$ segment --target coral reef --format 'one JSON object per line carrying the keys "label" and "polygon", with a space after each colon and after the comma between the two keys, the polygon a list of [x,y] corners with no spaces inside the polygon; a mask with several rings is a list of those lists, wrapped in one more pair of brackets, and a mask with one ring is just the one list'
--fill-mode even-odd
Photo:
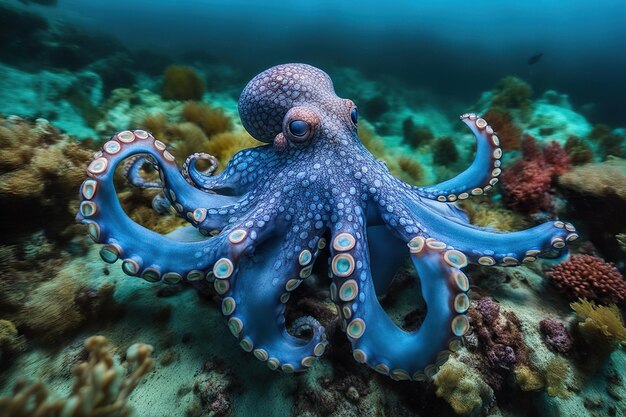
{"label": "coral reef", "polygon": [[[18,117],[0,118],[0,210],[3,214],[0,220],[4,233],[0,240],[7,240],[41,228],[45,230],[49,237],[61,241],[70,239],[78,229],[74,225],[74,213],[78,203],[75,189],[82,181],[87,164],[93,154],[87,148],[86,144],[80,145],[68,136],[62,134],[45,120],[39,119],[32,123]],[[26,216],[30,219],[27,223],[13,221]],[[55,218],[53,222],[46,219]]]}
{"label": "coral reef", "polygon": [[200,100],[204,94],[205,88],[205,84],[201,76],[193,68],[179,65],[172,65],[165,69],[163,80],[162,97],[166,99],[179,100]]}
{"label": "coral reef", "polygon": [[562,175],[570,169],[570,162],[568,156],[558,143],[553,142],[542,149],[534,138],[526,135],[522,143],[522,158],[516,162],[502,173],[502,181],[506,199],[510,206],[518,210],[533,214],[543,211],[552,211],[552,184],[554,179]]}
{"label": "coral reef", "polygon": [[473,369],[455,358],[450,358],[441,368],[434,378],[434,383],[436,387],[436,395],[445,399],[457,414],[462,416],[477,415],[482,411],[488,408],[494,400],[494,394],[492,389],[487,385]]}
{"label": "coral reef", "polygon": [[604,261],[600,258],[590,255],[573,255],[570,259],[556,266],[549,271],[548,275],[553,283],[564,293],[571,299],[586,298],[603,303],[615,303],[623,300],[626,295],[626,282],[617,268],[613,265]]}
{"label": "coral reef", "polygon": [[201,104],[193,101],[185,102],[182,113],[184,119],[195,124],[201,128],[206,135],[210,137],[217,134],[226,132],[232,130],[232,122],[222,109],[213,107],[207,104]]}
{"label": "coral reef", "polygon": [[[501,150],[490,126],[474,114],[464,114],[460,120],[473,131],[479,151],[470,167],[449,181],[429,187],[411,187],[392,177],[386,166],[363,147],[357,134],[358,112],[352,103],[335,95],[330,78],[322,70],[303,64],[287,64],[270,68],[249,82],[240,97],[238,106],[243,127],[265,145],[237,153],[219,176],[195,166],[198,159],[214,163],[214,157],[206,154],[191,154],[180,170],[166,146],[145,130],[121,131],[104,144],[87,168],[87,178],[79,190],[83,198],[78,216],[95,242],[104,244],[100,252],[102,259],[111,264],[122,258],[122,270],[128,275],[171,284],[209,280],[222,299],[222,311],[241,348],[268,364],[269,368],[289,373],[308,369],[324,352],[329,340],[325,329],[314,317],[300,316],[292,324],[292,335],[287,334],[284,313],[292,291],[311,275],[317,258],[328,244],[331,254],[329,271],[331,300],[337,304],[355,359],[396,380],[424,380],[433,375],[447,353],[471,327],[467,315],[469,281],[461,270],[471,263],[486,266],[517,265],[533,249],[535,255],[557,252],[578,237],[573,226],[552,221],[513,234],[497,233],[469,226],[466,216],[447,203],[489,191],[498,180]],[[130,221],[119,205],[114,183],[115,168],[127,158],[145,154],[158,170],[164,195],[177,212],[191,223],[165,238]],[[429,308],[421,331],[412,335],[399,328],[379,306],[376,291],[388,286],[392,277],[377,278],[370,266],[370,255],[374,264],[380,262],[387,268],[399,267],[409,255],[423,287],[422,295]],[[517,363],[526,363],[516,316],[507,312],[504,322],[484,330],[484,344],[491,367],[508,371]],[[387,228],[377,228],[369,245],[368,214]],[[402,348],[390,353],[383,348],[391,337]],[[144,182],[131,166],[129,178],[133,184]],[[318,93],[301,98],[303,90]],[[557,160],[543,154],[548,164]],[[298,340],[306,332],[309,340]],[[500,334],[488,334],[495,328]]]}
{"label": "coral reef", "polygon": [[562,322],[553,318],[547,318],[549,319],[544,319],[539,322],[540,330],[546,344],[552,351],[560,353],[567,353],[572,349],[573,341],[567,330]]}
{"label": "coral reef", "polygon": [[127,351],[124,365],[118,363],[111,352],[111,348],[104,336],[92,336],[86,340],[84,345],[89,354],[89,359],[74,368],[74,385],[68,399],[55,399],[43,382],[30,382],[23,380],[16,383],[12,396],[0,398],[0,413],[6,417],[92,417],[96,416],[109,417],[124,417],[131,416],[133,412],[127,400],[129,395],[137,386],[141,380],[155,365],[151,356],[152,346],[140,343],[130,346]]}
{"label": "coral reef", "polygon": [[476,302],[472,302],[473,307],[468,312],[473,333],[477,339],[477,347],[481,354],[479,360],[485,363],[479,368],[486,381],[494,390],[499,391],[503,388],[506,379],[513,369],[520,366],[530,366],[530,362],[525,344],[522,335],[519,320],[512,311],[501,312],[500,304],[488,297],[484,297]]}

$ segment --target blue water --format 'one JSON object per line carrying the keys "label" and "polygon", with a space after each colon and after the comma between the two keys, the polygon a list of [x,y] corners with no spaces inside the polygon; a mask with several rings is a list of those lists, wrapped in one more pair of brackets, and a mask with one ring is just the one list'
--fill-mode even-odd
{"label": "blue water", "polygon": [[[398,0],[381,2],[376,0],[331,2],[310,0],[302,1],[275,0],[177,1],[118,0],[106,1],[60,0],[57,8],[47,8],[48,15],[79,23],[92,30],[118,37],[127,47],[146,48],[176,55],[189,50],[205,53],[215,60],[244,67],[250,75],[268,66],[282,62],[301,61],[319,65],[330,64],[357,67],[371,74],[391,75],[430,87],[438,93],[469,99],[492,86],[494,80],[509,74],[516,74],[530,81],[537,90],[554,89],[567,92],[575,104],[595,104],[593,116],[603,121],[618,123],[624,114],[621,98],[626,95],[626,83],[623,75],[626,68],[626,2],[606,0],[595,3],[580,0],[510,1],[487,0],[471,2]],[[537,53],[545,54],[537,64],[528,66],[528,58]]]}

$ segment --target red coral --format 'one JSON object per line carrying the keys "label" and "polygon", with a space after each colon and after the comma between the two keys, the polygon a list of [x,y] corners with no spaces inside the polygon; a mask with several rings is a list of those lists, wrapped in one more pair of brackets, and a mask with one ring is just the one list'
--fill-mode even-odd
{"label": "red coral", "polygon": [[569,156],[557,142],[552,142],[543,149],[531,135],[525,135],[521,147],[523,157],[502,173],[503,186],[509,204],[513,207],[532,214],[544,210],[549,212],[552,208],[552,201],[551,186],[554,179],[571,168]]}
{"label": "red coral", "polygon": [[569,260],[554,267],[548,274],[554,284],[572,299],[583,298],[591,299],[603,303],[615,303],[620,301],[626,297],[626,282],[617,268],[612,264],[606,262],[600,258],[589,255],[574,255]]}

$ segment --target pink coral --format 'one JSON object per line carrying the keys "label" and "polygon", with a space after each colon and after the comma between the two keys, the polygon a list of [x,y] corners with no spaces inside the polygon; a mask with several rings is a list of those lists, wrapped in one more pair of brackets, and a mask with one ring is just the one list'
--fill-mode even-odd
{"label": "pink coral", "polygon": [[574,255],[568,260],[554,267],[548,274],[554,284],[572,299],[583,298],[591,299],[604,303],[615,303],[623,300],[626,296],[626,282],[617,268],[612,264],[606,262],[600,258],[589,255]]}
{"label": "pink coral", "polygon": [[550,211],[552,207],[552,183],[555,178],[568,171],[571,167],[569,156],[557,142],[552,142],[543,149],[531,135],[525,135],[522,144],[522,158],[503,172],[502,177],[503,186],[509,205],[520,210],[533,214],[542,211]]}

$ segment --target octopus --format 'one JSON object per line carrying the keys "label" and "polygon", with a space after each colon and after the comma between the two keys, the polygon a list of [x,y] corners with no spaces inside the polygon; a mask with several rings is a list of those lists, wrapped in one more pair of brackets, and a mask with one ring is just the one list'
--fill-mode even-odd
{"label": "octopus", "polygon": [[[459,346],[470,325],[465,313],[470,306],[470,282],[463,269],[470,263],[488,266],[514,266],[563,253],[578,236],[573,225],[556,219],[525,230],[507,233],[474,226],[455,202],[489,192],[499,180],[502,153],[497,135],[484,119],[469,113],[460,117],[477,139],[473,163],[456,177],[433,186],[415,187],[392,176],[385,163],[375,158],[362,144],[357,133],[358,111],[353,101],[336,96],[331,78],[321,70],[305,64],[285,64],[269,68],[249,81],[237,103],[243,128],[265,145],[239,151],[221,173],[215,174],[217,160],[208,154],[194,153],[179,167],[166,145],[144,130],[121,131],[106,142],[88,166],[86,179],[80,189],[82,200],[77,217],[94,241],[103,244],[99,255],[110,264],[120,259],[124,274],[167,284],[189,282],[212,286],[221,298],[221,310],[240,346],[273,369],[290,373],[311,367],[329,344],[325,328],[311,316],[299,317],[288,330],[284,314],[291,292],[310,276],[316,263],[327,269],[330,298],[337,306],[341,326],[352,345],[353,359],[397,380],[428,380]],[[130,220],[121,206],[114,187],[114,169],[127,158],[126,174],[133,185],[161,187],[162,193],[154,208],[170,206],[191,225],[162,236]],[[389,317],[378,301],[392,283],[394,272],[410,259],[428,311],[418,330],[407,332]],[[161,179],[155,183],[142,180],[138,167],[145,162],[152,164]]]}

